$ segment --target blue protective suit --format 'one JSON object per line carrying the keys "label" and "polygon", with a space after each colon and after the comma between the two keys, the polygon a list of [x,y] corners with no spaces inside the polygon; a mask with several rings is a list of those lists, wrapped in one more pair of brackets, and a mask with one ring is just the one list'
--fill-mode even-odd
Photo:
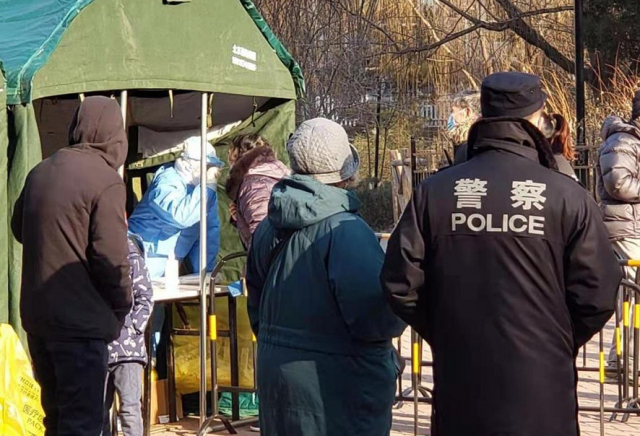
{"label": "blue protective suit", "polygon": [[[147,267],[152,278],[158,278],[164,275],[166,262],[170,253],[174,253],[177,260],[188,260],[194,272],[199,271],[199,235],[201,187],[187,183],[174,168],[174,164],[166,164],[157,171],[149,188],[129,220],[130,231],[140,236],[143,241],[147,258]],[[212,271],[219,249],[220,234],[216,191],[211,187],[205,187],[207,193],[207,270]]]}

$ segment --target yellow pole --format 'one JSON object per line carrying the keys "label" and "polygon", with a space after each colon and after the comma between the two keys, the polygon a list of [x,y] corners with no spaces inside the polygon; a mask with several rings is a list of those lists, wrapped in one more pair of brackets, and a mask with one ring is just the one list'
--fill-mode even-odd
{"label": "yellow pole", "polygon": [[622,354],[621,343],[622,342],[621,337],[621,331],[619,326],[616,326],[615,332],[616,336],[616,353],[619,358]]}
{"label": "yellow pole", "polygon": [[209,338],[212,342],[217,340],[217,319],[215,314],[209,316]]}
{"label": "yellow pole", "polygon": [[412,329],[412,381],[414,409],[414,436],[418,436],[418,407],[419,403],[418,399],[419,391],[419,385],[420,383],[419,376],[421,360],[420,349],[420,343],[421,339],[416,331]]}
{"label": "yellow pole", "polygon": [[630,303],[629,301],[625,301],[623,305],[623,323],[624,327],[629,327],[630,325]]}

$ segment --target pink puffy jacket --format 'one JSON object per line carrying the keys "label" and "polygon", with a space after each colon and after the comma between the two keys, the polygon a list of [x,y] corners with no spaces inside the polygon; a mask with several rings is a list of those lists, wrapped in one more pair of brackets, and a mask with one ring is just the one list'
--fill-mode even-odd
{"label": "pink puffy jacket", "polygon": [[250,151],[238,159],[231,169],[226,184],[226,190],[230,199],[236,203],[236,215],[232,217],[236,222],[244,247],[249,247],[252,234],[263,219],[267,216],[269,201],[273,187],[279,180],[289,175],[290,171],[285,165],[277,159],[272,149],[268,147],[259,147]]}

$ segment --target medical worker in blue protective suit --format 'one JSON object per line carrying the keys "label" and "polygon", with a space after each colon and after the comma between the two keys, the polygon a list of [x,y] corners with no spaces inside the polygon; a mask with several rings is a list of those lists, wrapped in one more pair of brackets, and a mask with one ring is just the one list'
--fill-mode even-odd
{"label": "medical worker in blue protective suit", "polygon": [[[170,253],[174,253],[176,259],[187,263],[192,272],[199,271],[199,246],[201,190],[200,181],[200,164],[201,146],[199,137],[194,137],[185,141],[185,150],[176,162],[162,166],[156,173],[152,182],[140,203],[136,208],[130,219],[130,231],[140,236],[144,242],[148,268],[152,279],[164,276],[166,262]],[[222,162],[217,158],[213,147],[208,144],[206,186],[207,196],[207,270],[212,271],[219,249],[219,221],[217,207],[216,185]]]}
{"label": "medical worker in blue protective suit", "polygon": [[[186,139],[184,153],[173,163],[164,165],[157,171],[151,184],[129,220],[129,231],[142,238],[145,250],[147,266],[152,279],[163,277],[170,253],[174,254],[176,259],[187,263],[192,272],[199,271],[200,227],[201,182],[200,174],[201,140],[199,136]],[[219,224],[216,188],[222,162],[217,157],[213,147],[208,144],[206,181],[207,199],[207,270],[212,271],[219,249]],[[164,359],[155,357],[163,352],[158,348],[164,341],[161,336],[165,315],[163,304],[157,304],[152,315],[152,333],[151,352],[152,360],[158,363],[157,369],[159,376],[164,377]]]}

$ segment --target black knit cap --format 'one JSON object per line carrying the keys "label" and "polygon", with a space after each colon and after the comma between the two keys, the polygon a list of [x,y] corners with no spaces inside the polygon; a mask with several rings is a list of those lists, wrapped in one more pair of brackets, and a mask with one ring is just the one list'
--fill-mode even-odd
{"label": "black knit cap", "polygon": [[540,78],[534,75],[517,72],[499,72],[486,77],[482,84],[481,91],[481,109],[483,118],[508,117],[522,118],[533,114],[544,106],[547,96],[543,91]]}
{"label": "black knit cap", "polygon": [[636,120],[636,119],[640,118],[640,90],[636,91],[636,92],[632,101],[632,120]]}

